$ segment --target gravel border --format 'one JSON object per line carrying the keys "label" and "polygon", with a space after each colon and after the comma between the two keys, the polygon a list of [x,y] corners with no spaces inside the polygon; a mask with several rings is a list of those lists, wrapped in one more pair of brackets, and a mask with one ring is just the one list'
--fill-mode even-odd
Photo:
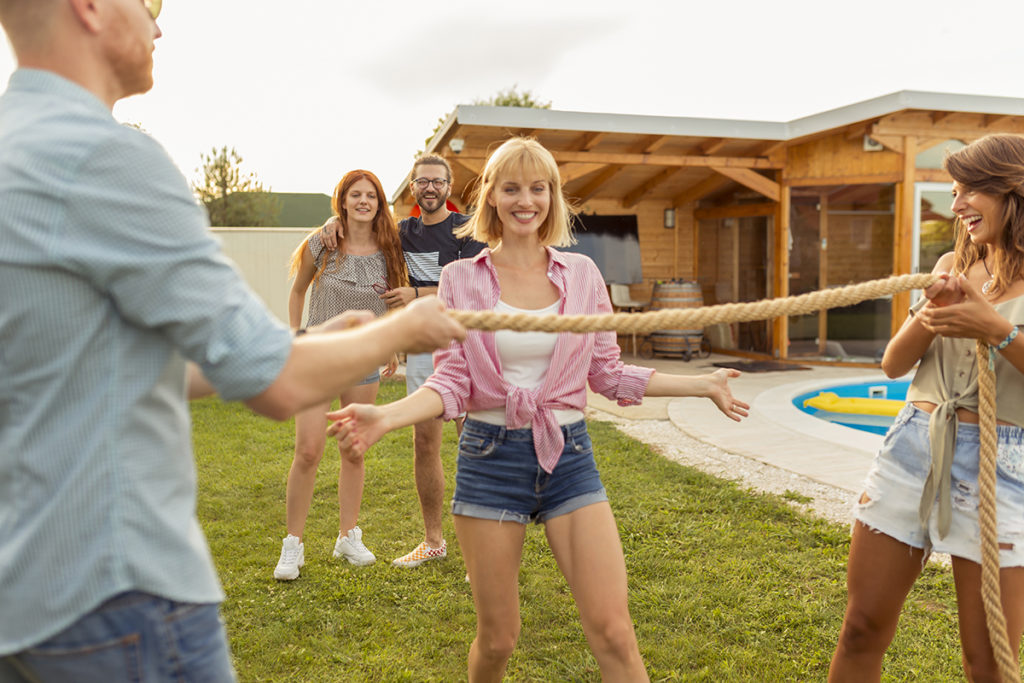
{"label": "gravel border", "polygon": [[794,508],[840,524],[850,524],[852,520],[852,506],[855,496],[845,489],[821,483],[805,476],[763,463],[745,456],[728,452],[684,433],[669,420],[651,419],[629,419],[588,407],[587,416],[593,419],[611,423],[628,436],[643,442],[668,459],[697,469],[720,478],[734,481],[749,489],[781,495],[791,492],[807,498],[810,502],[785,501]]}

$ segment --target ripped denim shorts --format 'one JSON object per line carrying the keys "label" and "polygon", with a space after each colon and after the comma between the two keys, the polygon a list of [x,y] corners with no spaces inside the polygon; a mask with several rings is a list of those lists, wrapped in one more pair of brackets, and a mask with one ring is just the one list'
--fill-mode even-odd
{"label": "ripped denim shorts", "polygon": [[451,506],[452,514],[470,517],[527,524],[531,522],[541,523],[592,504],[608,500],[597,469],[590,438],[583,420],[560,427],[566,444],[553,472],[547,473],[540,467],[534,447],[532,429],[511,429],[468,418],[464,424],[459,444],[455,489]]}
{"label": "ripped denim shorts", "polygon": [[[948,554],[981,563],[979,509],[980,496],[978,487],[979,429],[977,424],[959,423],[951,474],[952,516],[950,530],[944,539],[938,536],[938,501],[933,507],[927,524],[923,526],[919,518],[920,499],[931,465],[929,442],[929,422],[930,414],[908,403],[901,411],[888,433],[867,477],[864,494],[854,505],[854,517],[870,528],[915,548]],[[1002,567],[1024,566],[1024,427],[998,425],[997,488],[997,525],[999,542],[1003,547],[1000,552]]]}

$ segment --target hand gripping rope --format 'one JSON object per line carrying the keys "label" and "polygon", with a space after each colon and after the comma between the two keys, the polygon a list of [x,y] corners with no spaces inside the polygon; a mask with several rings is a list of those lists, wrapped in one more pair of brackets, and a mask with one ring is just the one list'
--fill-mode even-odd
{"label": "hand gripping rope", "polygon": [[[648,333],[656,330],[701,328],[718,323],[734,323],[806,314],[822,310],[850,305],[907,290],[927,288],[939,278],[931,273],[895,276],[838,288],[817,291],[795,296],[744,303],[733,303],[698,308],[658,310],[641,313],[617,313],[586,315],[557,315],[505,314],[488,311],[448,311],[449,315],[468,328],[484,331],[500,330],[586,333],[600,331],[614,331],[620,333]],[[989,363],[989,346],[984,340],[977,340],[977,355],[979,378],[979,413],[980,449],[979,478],[982,563],[982,594],[989,636],[1003,683],[1020,683],[1018,664],[1009,644],[1001,600],[995,495],[997,441],[996,436],[995,377]]]}

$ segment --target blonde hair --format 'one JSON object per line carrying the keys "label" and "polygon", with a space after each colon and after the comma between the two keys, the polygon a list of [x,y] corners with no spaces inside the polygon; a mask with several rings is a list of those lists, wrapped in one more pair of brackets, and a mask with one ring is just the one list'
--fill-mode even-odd
{"label": "blonde hair", "polygon": [[477,208],[469,221],[454,232],[458,238],[470,237],[493,247],[502,240],[502,226],[495,208],[488,203],[488,199],[496,189],[500,179],[518,171],[524,174],[538,174],[548,183],[551,200],[548,214],[538,233],[541,244],[545,246],[564,247],[575,243],[572,231],[572,221],[575,211],[564,196],[558,167],[551,153],[533,138],[514,137],[507,140],[492,153],[485,164],[474,200]]}

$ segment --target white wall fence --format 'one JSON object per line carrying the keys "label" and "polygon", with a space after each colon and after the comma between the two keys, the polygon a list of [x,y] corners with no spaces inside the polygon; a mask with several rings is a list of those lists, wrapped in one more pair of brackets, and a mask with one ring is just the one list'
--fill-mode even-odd
{"label": "white wall fence", "polygon": [[[309,227],[297,228],[217,228],[210,229],[222,241],[225,254],[236,263],[249,285],[275,315],[284,323],[288,323],[287,304],[291,284],[288,276],[288,263],[292,253],[310,231]],[[308,311],[308,299],[304,310]]]}

